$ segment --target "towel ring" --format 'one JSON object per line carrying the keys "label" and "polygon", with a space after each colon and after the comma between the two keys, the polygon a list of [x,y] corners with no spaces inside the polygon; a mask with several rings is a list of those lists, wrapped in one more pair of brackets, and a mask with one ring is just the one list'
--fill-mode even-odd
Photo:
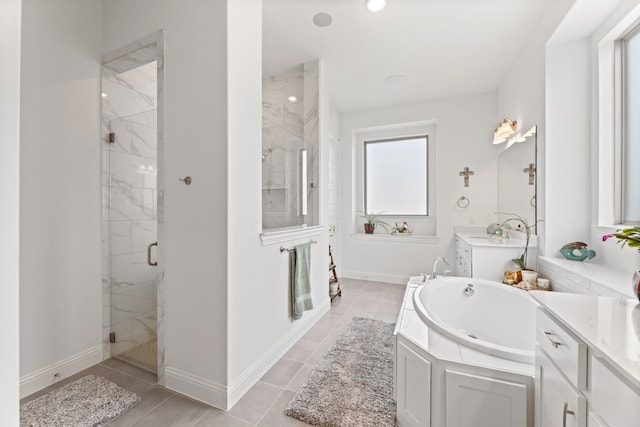
{"label": "towel ring", "polygon": [[467,208],[470,204],[470,200],[464,196],[461,196],[457,201],[457,206],[463,209]]}

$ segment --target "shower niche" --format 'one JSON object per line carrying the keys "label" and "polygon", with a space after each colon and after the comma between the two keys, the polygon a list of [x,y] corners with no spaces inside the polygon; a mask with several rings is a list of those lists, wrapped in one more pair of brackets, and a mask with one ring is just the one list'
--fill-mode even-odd
{"label": "shower niche", "polygon": [[262,133],[262,225],[263,233],[285,229],[318,225],[318,196],[319,110],[319,65],[316,61],[307,63],[287,72],[271,76],[263,80],[263,89],[262,112],[263,116]]}

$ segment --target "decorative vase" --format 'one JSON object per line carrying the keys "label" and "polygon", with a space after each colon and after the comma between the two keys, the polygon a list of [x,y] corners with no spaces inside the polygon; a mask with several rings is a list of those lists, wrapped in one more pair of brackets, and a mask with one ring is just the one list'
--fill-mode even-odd
{"label": "decorative vase", "polygon": [[632,311],[632,323],[638,340],[640,340],[640,303],[636,305]]}
{"label": "decorative vase", "polygon": [[365,233],[368,234],[374,234],[375,224],[365,223],[364,225]]}
{"label": "decorative vase", "polygon": [[577,261],[583,261],[586,259],[591,259],[595,257],[596,253],[594,250],[588,249],[587,244],[582,242],[574,242],[564,245],[560,250],[561,254],[567,259]]}
{"label": "decorative vase", "polygon": [[636,271],[633,276],[632,281],[632,285],[633,295],[637,297],[639,301],[640,299],[640,271]]}
{"label": "decorative vase", "polygon": [[338,292],[338,288],[339,282],[335,281],[337,282],[330,282],[329,285],[329,292],[331,296],[336,295]]}
{"label": "decorative vase", "polygon": [[536,285],[537,277],[538,272],[531,270],[522,270],[522,281],[529,283],[532,287]]}

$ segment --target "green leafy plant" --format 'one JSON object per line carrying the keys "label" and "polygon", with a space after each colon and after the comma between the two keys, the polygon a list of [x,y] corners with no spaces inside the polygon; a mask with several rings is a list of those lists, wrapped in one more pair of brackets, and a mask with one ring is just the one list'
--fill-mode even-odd
{"label": "green leafy plant", "polygon": [[380,217],[384,212],[372,213],[367,213],[363,211],[358,211],[363,219],[364,218],[367,224],[371,224],[375,227],[379,225],[383,227],[385,230],[389,231],[390,225],[381,219]]}
{"label": "green leafy plant", "polygon": [[604,235],[602,237],[602,241],[605,241],[611,238],[615,237],[622,247],[626,245],[632,248],[636,248],[640,253],[640,227],[627,227],[629,228],[618,229],[615,233]]}
{"label": "green leafy plant", "polygon": [[497,229],[504,229],[509,223],[514,222],[518,222],[522,227],[526,235],[526,238],[524,250],[521,256],[512,260],[518,267],[522,269],[526,269],[528,252],[528,247],[530,239],[531,234],[531,230],[535,224],[533,225],[529,225],[526,219],[519,215],[512,213],[496,212],[496,214],[507,215],[511,216],[498,225]]}

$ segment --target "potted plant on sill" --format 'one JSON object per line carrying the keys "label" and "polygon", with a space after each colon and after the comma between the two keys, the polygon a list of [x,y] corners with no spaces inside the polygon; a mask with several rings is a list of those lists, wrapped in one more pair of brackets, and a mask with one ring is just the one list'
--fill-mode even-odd
{"label": "potted plant on sill", "polygon": [[379,217],[384,212],[374,213],[367,213],[363,211],[359,211],[362,218],[364,218],[366,222],[364,224],[365,234],[373,234],[375,229],[378,225],[382,226],[385,230],[389,231],[389,225]]}
{"label": "potted plant on sill", "polygon": [[[527,281],[534,287],[537,275],[537,273],[533,270],[527,268],[528,248],[531,235],[531,230],[534,225],[529,225],[525,218],[517,214],[501,212],[496,212],[496,214],[507,215],[511,216],[496,227],[496,230],[502,230],[512,222],[519,222],[524,230],[526,238],[523,253],[519,258],[512,259],[512,262],[518,266],[520,270],[514,272],[510,271],[505,272],[505,281],[518,283],[521,281]],[[522,272],[526,272],[526,279]]]}
{"label": "potted plant on sill", "polygon": [[[602,235],[602,241],[605,241],[611,238],[615,237],[622,247],[626,246],[637,249],[640,253],[640,227],[637,226],[633,227],[628,227],[616,230],[616,232],[611,234]],[[632,285],[633,293],[640,301],[640,270],[636,270],[632,278]],[[640,313],[638,317],[640,320]]]}
{"label": "potted plant on sill", "polygon": [[523,226],[526,238],[523,254],[518,258],[511,259],[515,264],[522,269],[527,269],[526,264],[527,266],[528,247],[530,239],[531,233],[531,229],[533,226],[528,224],[527,220],[519,215],[511,213],[498,212],[495,214],[510,215],[513,217],[508,218],[495,228],[498,230],[503,230],[507,224],[514,221],[518,222]]}
{"label": "potted plant on sill", "polygon": [[409,227],[408,223],[404,220],[400,225],[397,221],[392,229],[392,233],[390,234],[399,235],[407,235],[407,236],[412,234],[412,230]]}

